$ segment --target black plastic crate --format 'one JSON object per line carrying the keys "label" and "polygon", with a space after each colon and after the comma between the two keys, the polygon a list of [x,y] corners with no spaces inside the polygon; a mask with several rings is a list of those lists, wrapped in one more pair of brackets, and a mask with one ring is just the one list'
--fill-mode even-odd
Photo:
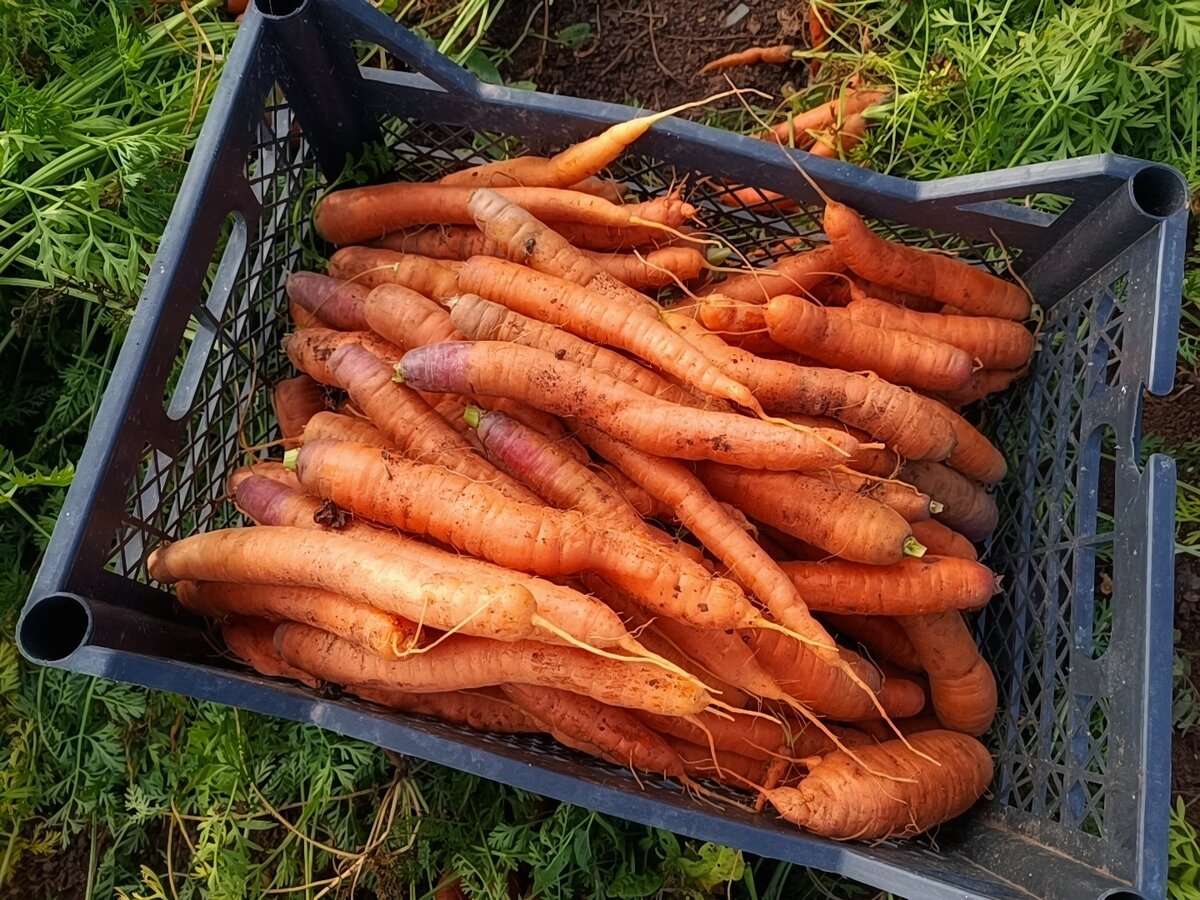
{"label": "black plastic crate", "polygon": [[[536,738],[481,735],[426,719],[394,715],[361,701],[324,699],[301,687],[259,677],[215,655],[204,630],[147,581],[144,558],[159,542],[240,521],[224,497],[223,477],[252,446],[278,437],[265,388],[291,372],[278,344],[287,326],[283,279],[302,260],[316,191],[368,142],[383,140],[401,178],[424,179],[497,152],[550,151],[630,116],[626,107],[482,85],[365,3],[354,0],[258,1],[237,40],[19,629],[20,649],[30,660],[299,720],[603,812],[846,875],[908,897],[1071,898],[1161,896],[1165,890],[1170,772],[1174,464],[1166,455],[1139,461],[1142,390],[1167,394],[1173,382],[1186,218],[1187,184],[1170,168],[1123,157],[1101,156],[919,184],[796,153],[823,190],[874,218],[894,238],[937,245],[986,266],[1008,256],[1046,313],[1032,375],[979,413],[1008,458],[1011,473],[996,491],[1003,517],[984,559],[1004,577],[1005,589],[978,620],[978,637],[999,678],[1000,712],[988,740],[997,760],[993,791],[971,813],[926,839],[865,845],[819,840],[773,818],[696,804],[671,783],[650,781]],[[747,251],[820,232],[817,196],[778,146],[671,119],[640,140],[613,172],[647,197],[681,182],[708,224]],[[801,212],[730,210],[713,201],[724,180],[754,184],[802,201]],[[358,70],[354,55],[363,43],[380,46],[409,71]]]}

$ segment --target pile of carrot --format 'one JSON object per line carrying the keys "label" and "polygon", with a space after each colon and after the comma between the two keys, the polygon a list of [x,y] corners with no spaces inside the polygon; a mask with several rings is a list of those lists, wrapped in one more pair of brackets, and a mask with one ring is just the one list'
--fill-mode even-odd
{"label": "pile of carrot", "polygon": [[1018,378],[1033,351],[1028,296],[1020,287],[953,258],[885,241],[852,209],[830,199],[823,215],[827,244],[787,251],[762,268],[716,266],[694,208],[676,193],[634,204],[602,172],[663,114],[630,120],[550,158],[521,157],[461,170],[433,183],[379,185],[330,192],[315,209],[315,231],[338,248],[324,273],[294,272],[286,285],[294,327],[283,348],[298,373],[272,387],[284,457],[253,456],[228,478],[229,498],[254,526],[192,535],[154,550],[148,569],[187,609],[218,621],[230,653],[264,675],[333,686],[375,705],[485,731],[544,733],[579,751],[707,793],[722,782],[801,827],[830,837],[872,839],[918,833],[967,810],[990,784],[993,763],[982,742],[996,708],[996,685],[964,618],[987,604],[998,582],[975,552],[999,520],[988,486],[1005,476],[1005,459],[958,409]]}

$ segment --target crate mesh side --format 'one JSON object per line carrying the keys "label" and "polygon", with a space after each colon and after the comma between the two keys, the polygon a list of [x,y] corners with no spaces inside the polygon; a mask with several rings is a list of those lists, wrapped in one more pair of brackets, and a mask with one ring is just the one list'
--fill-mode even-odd
{"label": "crate mesh side", "polygon": [[[991,546],[990,562],[1004,577],[1007,590],[992,601],[982,642],[997,673],[1002,713],[988,741],[999,754],[995,802],[1103,838],[1108,834],[1104,791],[1109,752],[1104,736],[1108,705],[1105,697],[1072,693],[1069,672],[1075,656],[1091,652],[1093,632],[1102,639],[1103,614],[1077,621],[1082,604],[1071,579],[1099,610],[1104,609],[1104,577],[1111,577],[1111,537],[1081,513],[1079,491],[1084,469],[1100,465],[1100,440],[1082,432],[1082,398],[1114,378],[1121,351],[1122,281],[1094,295],[1052,308],[1032,374],[1024,388],[982,410],[988,433],[998,435],[1009,462],[1022,461],[997,493],[1002,525]],[[196,340],[182,346],[177,363],[186,368],[188,353],[205,351],[200,337],[209,331],[212,343],[199,379],[182,452],[174,459],[148,445],[140,474],[131,487],[123,524],[114,540],[109,568],[131,578],[146,581],[145,557],[157,543],[243,522],[225,498],[224,478],[258,446],[280,438],[270,405],[270,387],[293,373],[279,345],[289,326],[284,280],[309,257],[312,241],[307,225],[320,181],[313,155],[283,99],[272,93],[258,143],[247,161],[246,176],[264,209],[252,229],[232,294],[220,315],[214,318],[199,299],[195,319]],[[729,207],[727,185],[654,159],[628,153],[609,172],[642,199],[679,187],[709,228],[759,264],[784,251],[781,241],[796,246],[820,242],[819,208],[792,208],[774,200]],[[381,123],[400,178],[426,181],[465,164],[523,152],[523,143],[513,136],[475,133],[464,127],[392,119]],[[893,222],[873,223],[895,240],[935,247],[994,270],[1018,250],[922,231]],[[497,744],[537,748],[538,754],[577,760],[575,753],[540,738],[495,736]],[[674,785],[643,778],[644,785],[677,791]],[[623,771],[595,762],[600,771]]]}

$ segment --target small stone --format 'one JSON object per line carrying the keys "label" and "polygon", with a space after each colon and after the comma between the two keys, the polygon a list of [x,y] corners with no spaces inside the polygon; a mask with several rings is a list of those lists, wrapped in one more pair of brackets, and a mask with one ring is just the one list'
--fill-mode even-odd
{"label": "small stone", "polygon": [[744,3],[739,3],[726,17],[721,25],[725,28],[731,28],[739,23],[750,11],[749,7]]}

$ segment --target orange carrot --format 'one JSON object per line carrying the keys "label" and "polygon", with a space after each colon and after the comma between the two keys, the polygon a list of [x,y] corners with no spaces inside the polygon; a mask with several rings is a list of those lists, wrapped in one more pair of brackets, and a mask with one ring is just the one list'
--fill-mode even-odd
{"label": "orange carrot", "polygon": [[227,491],[231,496],[235,494],[240,484],[251,477],[258,476],[264,479],[286,487],[295,492],[302,492],[302,488],[294,472],[287,469],[281,462],[260,460],[234,470],[228,477],[226,484]]}
{"label": "orange carrot", "polygon": [[[677,245],[694,246],[694,242],[676,237],[672,233],[650,225],[619,227],[601,227],[562,221],[553,222],[554,231],[576,247],[597,251],[643,251]],[[674,230],[686,234],[691,230],[686,226]]]}
{"label": "orange carrot", "polygon": [[910,523],[929,519],[933,509],[940,509],[929,496],[916,490],[912,486],[893,480],[882,481],[875,478],[869,478],[857,471],[844,468],[823,473],[819,477],[838,489],[867,497],[892,509]]}
{"label": "orange carrot", "polygon": [[660,613],[682,617],[702,627],[750,626],[760,619],[733,582],[712,578],[702,567],[642,537],[625,533],[607,523],[591,524],[583,514],[508,500],[490,487],[443,469],[419,464],[359,445],[315,441],[296,451],[296,472],[305,488],[355,514],[414,533],[427,534],[448,545],[503,566],[544,575],[563,575],[590,569],[611,578]]}
{"label": "orange carrot", "polygon": [[374,527],[361,520],[349,521],[345,513],[332,504],[260,478],[246,478],[235,488],[238,508],[259,524],[319,529],[324,526],[373,544],[383,552],[402,558],[413,558],[434,568],[452,567],[483,582],[501,579],[521,585],[534,596],[538,617],[549,623],[548,627],[538,623],[538,638],[550,643],[580,643],[595,647],[620,647],[635,655],[642,654],[639,645],[629,636],[617,615],[600,601],[570,588],[519,572],[501,570],[487,562],[451,554],[413,539]]}
{"label": "orange carrot", "polygon": [[[372,186],[343,189],[325,195],[318,204],[313,216],[314,227],[322,238],[338,245],[347,245],[380,238],[392,231],[419,225],[438,224],[465,225],[473,222],[466,206],[474,187],[439,184],[397,182]],[[574,191],[548,187],[493,187],[543,221],[563,220],[582,224],[618,227],[645,224],[647,220],[641,216],[647,209],[614,204],[600,198]],[[695,213],[689,206],[685,217]]]}
{"label": "orange carrot", "polygon": [[774,340],[809,357],[853,371],[872,371],[891,382],[932,390],[953,390],[966,384],[972,373],[972,360],[965,352],[948,344],[906,332],[889,330],[853,322],[842,315],[839,309],[825,309],[798,297],[781,295],[773,298],[767,306],[766,319],[770,335]]}
{"label": "orange carrot", "polygon": [[954,432],[939,404],[878,379],[828,369],[798,366],[759,358],[731,347],[697,323],[673,313],[666,313],[664,320],[729,375],[746,384],[769,412],[833,416],[886,442],[897,452],[911,459],[944,459],[954,448]]}
{"label": "orange carrot", "polygon": [[830,659],[837,658],[833,640],[811,616],[799,594],[782,570],[719,504],[696,476],[674,460],[657,458],[628,446],[595,429],[581,428],[581,438],[657,499],[673,510],[681,523],[727,566],[729,575],[764,604],[779,623],[814,642],[820,655]]}
{"label": "orange carrot", "polygon": [[849,116],[840,124],[834,123],[813,135],[813,144],[810,152],[815,156],[834,159],[843,158],[861,143],[869,124],[867,117],[859,112]]}
{"label": "orange carrot", "polygon": [[405,254],[387,250],[355,246],[347,246],[335,252],[329,261],[328,270],[331,276],[352,281],[368,288],[390,283],[401,285],[433,299],[441,299],[458,294],[456,270],[445,262],[411,254]]}
{"label": "orange carrot", "polygon": [[361,309],[370,288],[356,282],[348,282],[311,272],[297,271],[288,276],[285,289],[290,300],[338,330],[359,331],[366,329]]}
{"label": "orange carrot", "polygon": [[272,393],[274,409],[286,447],[295,446],[307,423],[313,416],[326,409],[325,392],[319,383],[307,375],[302,375],[278,381]]}
{"label": "orange carrot", "polygon": [[1011,385],[1028,374],[1028,366],[1019,369],[1011,370],[985,369],[976,371],[964,386],[957,390],[938,391],[936,396],[950,406],[960,408],[982,399],[993,393],[1004,391]]}
{"label": "orange carrot", "polygon": [[994,483],[1003,479],[1007,472],[1007,461],[1001,452],[982,434],[978,430],[959,414],[943,406],[941,412],[951,423],[954,430],[956,441],[954,451],[946,458],[945,463],[968,477],[987,483]]}
{"label": "orange carrot", "polygon": [[[878,713],[869,696],[854,685],[845,671],[822,663],[804,644],[779,632],[763,630],[744,631],[742,637],[749,645],[760,667],[787,693],[818,714],[842,721],[877,718]],[[842,649],[842,656],[861,680],[873,689],[891,716],[915,715],[924,704],[924,697],[912,682],[894,678],[888,680],[885,686],[877,669],[850,651]]]}
{"label": "orange carrot", "polygon": [[527,588],[498,579],[489,583],[462,577],[448,566],[434,567],[348,536],[290,527],[261,526],[248,529],[228,529],[196,534],[152,551],[148,563],[151,577],[163,583],[190,580],[307,587],[340,593],[348,598],[441,630],[459,629],[469,633],[511,640],[526,638],[537,632],[533,620],[537,613],[535,600]]}
{"label": "orange carrot", "polygon": [[976,609],[985,605],[997,589],[995,575],[984,565],[955,557],[927,557],[920,559],[906,559],[893,565],[878,566],[835,560],[820,562],[789,562],[780,564],[814,611],[870,615],[916,615],[953,609]]}
{"label": "orange carrot", "polygon": [[330,325],[319,317],[311,313],[294,301],[289,301],[288,307],[290,319],[297,329],[310,328],[308,327],[330,328]]}
{"label": "orange carrot", "polygon": [[738,304],[764,304],[773,297],[783,294],[803,294],[819,284],[843,271],[844,267],[833,249],[827,245],[778,258],[768,266],[730,277],[698,291],[701,296],[719,292],[724,302]]}
{"label": "orange carrot", "polygon": [[[815,51],[820,51],[827,45],[830,34],[822,14],[818,8],[818,4],[809,0],[807,11],[807,26],[810,47]],[[813,83],[818,75],[821,65],[821,59],[814,58],[809,60],[809,84]]]}
{"label": "orange carrot", "polygon": [[929,678],[934,711],[945,728],[977,736],[987,731],[993,720],[997,705],[997,688],[993,672],[980,654],[959,612],[951,610],[941,613],[897,619],[908,635]]}
{"label": "orange carrot", "polygon": [[842,121],[880,102],[887,97],[887,91],[869,90],[847,90],[844,95],[799,114],[771,128],[764,136],[783,144],[803,148],[812,144],[812,133],[827,128],[837,122]]}
{"label": "orange carrot", "polygon": [[542,722],[551,735],[569,747],[636,770],[678,777],[686,777],[682,761],[666,742],[630,712],[607,705],[589,697],[552,687],[523,684],[505,684],[501,688],[505,695],[538,721]]}
{"label": "orange carrot", "polygon": [[363,444],[384,449],[396,449],[389,439],[366,420],[327,411],[323,411],[312,417],[305,426],[302,441],[306,442],[325,439],[346,441]]}
{"label": "orange carrot", "polygon": [[245,616],[305,623],[328,631],[380,656],[393,657],[416,644],[419,630],[409,621],[331,592],[300,587],[181,581],[175,585],[175,594],[181,606],[199,614],[220,619]]}
{"label": "orange carrot", "polygon": [[681,407],[652,397],[598,372],[588,370],[548,352],[503,342],[451,342],[409,350],[396,371],[406,384],[420,390],[507,397],[603,430],[617,439],[652,454],[685,459],[708,459],[775,470],[800,470],[826,467],[853,453],[858,443],[839,431],[800,432],[750,417],[690,408],[685,416],[674,415]]}
{"label": "orange carrot", "polygon": [[452,724],[461,725],[480,731],[498,733],[540,733],[545,731],[544,726],[493,688],[483,688],[478,690],[436,693],[418,693],[349,684],[345,686],[347,691],[367,701],[403,712],[435,718]]}
{"label": "orange carrot", "polygon": [[971,314],[1017,320],[1027,318],[1031,308],[1029,296],[1021,287],[948,256],[887,241],[874,233],[859,214],[843,204],[828,200],[823,219],[824,227],[840,260],[853,272],[872,281],[935,299]]}
{"label": "orange carrot", "polygon": [[618,468],[608,463],[592,466],[598,477],[606,481],[643,518],[656,518],[668,520],[674,520],[674,512],[633,481]]}
{"label": "orange carrot", "polygon": [[[708,745],[710,735],[716,750],[738,753],[749,758],[767,761],[789,754],[789,735],[781,722],[755,716],[732,714],[732,719],[707,712],[688,717],[664,716],[646,712],[637,712],[636,717],[655,731],[688,741],[701,746]],[[833,744],[829,741],[828,747],[832,750]]]}
{"label": "orange carrot", "polygon": [[947,731],[925,731],[908,737],[913,750],[898,740],[858,748],[854,751],[869,769],[893,776],[887,779],[869,773],[842,750],[825,755],[797,787],[781,787],[762,792],[783,818],[812,832],[836,839],[874,840],[919,833],[966,812],[988,787],[994,770],[988,749],[971,737]]}
{"label": "orange carrot", "polygon": [[557,187],[567,187],[600,173],[619,157],[627,147],[647,132],[656,122],[696,105],[689,103],[663,111],[640,116],[610,126],[599,134],[574,144],[548,160],[519,157],[478,166],[446,176],[441,180],[443,184],[471,185],[484,187],[508,183]]}
{"label": "orange carrot", "polygon": [[399,284],[382,284],[370,290],[362,306],[364,325],[392,343],[405,349],[446,340],[462,339],[451,323],[445,308],[421,294]]}
{"label": "orange carrot", "polygon": [[[888,616],[827,613],[820,617],[838,632],[863,645],[873,659],[894,664],[911,672],[922,672],[923,668],[915,649],[901,626],[894,618]],[[883,739],[890,739],[894,734],[884,726],[887,733]]]}
{"label": "orange carrot", "polygon": [[744,66],[759,64],[785,64],[792,61],[792,54],[795,48],[793,44],[770,46],[755,46],[723,56],[711,61],[700,69],[700,74],[710,74]]}
{"label": "orange carrot", "polygon": [[[635,289],[661,288],[674,284],[676,278],[685,282],[698,278],[706,262],[700,250],[688,247],[668,247],[641,254],[626,254],[581,250],[582,255],[610,276]],[[395,232],[374,243],[377,247],[405,253],[418,254],[432,258],[464,261],[475,255],[505,256],[498,242],[487,237],[476,228],[461,226],[448,226],[411,232]]]}
{"label": "orange carrot", "polygon": [[644,662],[613,662],[574,648],[554,646],[531,641],[507,643],[459,634],[451,636],[423,653],[391,661],[368,655],[340,638],[304,625],[285,624],[276,629],[276,650],[290,664],[336,683],[405,690],[420,693],[470,689],[512,683],[552,687],[587,696],[611,705],[681,715],[696,713],[707,707],[710,697],[692,682]]}
{"label": "orange carrot", "polygon": [[562,329],[523,315],[473,294],[464,294],[452,301],[450,319],[466,337],[476,341],[506,341],[551,352],[558,358],[570,361],[608,375],[654,397],[687,406],[720,408],[721,401],[711,398],[698,397],[627,357],[578,337]]}
{"label": "orange carrot", "polygon": [[1017,369],[1027,364],[1034,350],[1034,335],[1017,322],[999,318],[966,316],[945,316],[935,313],[924,313],[902,308],[880,300],[864,297],[852,301],[847,308],[849,316],[855,321],[874,326],[918,334],[956,346],[968,353],[980,367],[991,369]]}
{"label": "orange carrot", "polygon": [[222,637],[232,653],[260,674],[272,677],[283,677],[298,681],[312,688],[318,688],[321,683],[319,679],[305,671],[290,665],[275,652],[274,644],[275,622],[259,619],[242,619],[230,618],[221,624]]}
{"label": "orange carrot", "polygon": [[909,552],[922,552],[912,537],[911,527],[898,513],[871,499],[837,489],[822,478],[782,472],[772,473],[706,464],[700,467],[700,477],[714,495],[735,504],[750,516],[845,559],[872,565],[896,564]]}
{"label": "orange carrot", "polygon": [[942,504],[943,508],[936,519],[974,541],[986,539],[994,530],[1000,518],[994,499],[979,485],[947,466],[931,462],[909,461],[901,470],[900,477]]}
{"label": "orange carrot", "polygon": [[676,335],[655,316],[611,301],[580,286],[497,259],[477,257],[467,262],[458,277],[461,289],[500,303],[519,313],[564,328],[584,338],[630,352],[695,390],[755,409],[757,404],[749,389],[719,371],[698,351]]}
{"label": "orange carrot", "polygon": [[951,556],[974,561],[979,558],[973,545],[966,538],[937,521],[929,520],[920,522],[912,523],[913,535],[926,547],[929,554],[937,556]]}

